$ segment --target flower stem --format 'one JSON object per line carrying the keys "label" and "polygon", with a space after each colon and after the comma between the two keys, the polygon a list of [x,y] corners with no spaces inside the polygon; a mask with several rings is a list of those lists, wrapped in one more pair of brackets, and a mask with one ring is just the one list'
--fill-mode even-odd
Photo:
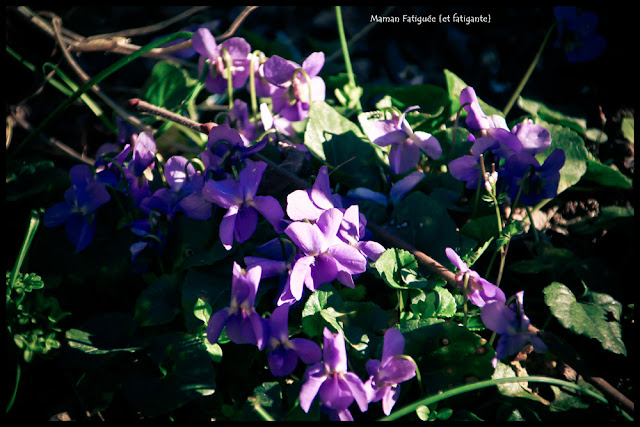
{"label": "flower stem", "polygon": [[232,68],[232,59],[228,51],[224,48],[222,48],[222,53],[227,69],[226,68],[227,73],[226,73],[228,97],[229,101],[228,102],[230,111],[233,107],[233,91]]}
{"label": "flower stem", "polygon": [[555,28],[557,23],[554,23],[547,32],[534,58],[519,84],[503,110],[503,115],[506,117],[510,111],[517,99],[520,95],[525,86],[533,72],[538,62],[547,43],[550,36]]}
{"label": "flower stem", "polygon": [[[354,88],[356,87],[355,77],[353,71],[351,63],[350,58],[348,47],[346,39],[344,27],[341,10],[341,6],[335,6],[335,9],[339,35],[347,73],[349,81],[349,85]],[[362,110],[361,104],[358,98],[357,105],[358,110]]]}
{"label": "flower stem", "polygon": [[516,382],[533,382],[550,384],[568,388],[578,391],[599,401],[606,404],[608,400],[599,394],[572,382],[549,377],[537,376],[527,376],[523,377],[513,377],[493,379],[481,381],[452,388],[434,395],[419,400],[395,411],[391,414],[378,420],[379,421],[392,421],[409,414],[413,412],[419,407],[424,405],[427,406],[440,401],[462,394],[489,387],[497,386],[501,384]]}
{"label": "flower stem", "polygon": [[8,285],[8,291],[12,290],[23,263],[41,220],[41,216],[42,212],[38,210],[32,210],[30,214],[30,219],[24,240],[13,268]]}

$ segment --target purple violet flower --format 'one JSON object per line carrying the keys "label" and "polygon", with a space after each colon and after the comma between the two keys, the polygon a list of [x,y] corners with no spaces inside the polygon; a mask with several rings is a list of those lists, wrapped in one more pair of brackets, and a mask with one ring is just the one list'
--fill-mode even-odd
{"label": "purple violet flower", "polygon": [[347,370],[347,357],[344,337],[341,331],[334,335],[325,327],[323,331],[323,360],[307,368],[304,377],[304,383],[301,388],[299,397],[300,407],[308,413],[314,400],[318,396],[322,405],[333,411],[337,412],[338,418],[342,420],[354,420],[348,408],[355,400],[360,410],[365,413],[368,408],[367,392],[361,379],[354,373]]}
{"label": "purple violet flower", "polygon": [[557,195],[558,186],[560,178],[560,170],[563,166],[565,162],[565,152],[561,149],[555,149],[545,160],[542,166],[535,157],[527,152],[521,152],[510,157],[505,164],[505,171],[510,180],[508,193],[510,198],[514,200],[519,196],[520,202],[528,206],[532,206],[542,200],[552,198]]}
{"label": "purple violet flower", "polygon": [[212,206],[203,196],[204,177],[201,172],[197,172],[188,159],[182,156],[173,156],[166,161],[164,172],[168,188],[161,188],[157,190],[150,196],[142,200],[140,204],[141,210],[147,214],[153,210],[159,211],[167,215],[169,219],[173,218],[177,212],[181,211],[190,218],[206,220],[212,216]]}
{"label": "purple violet flower", "polygon": [[471,302],[478,307],[482,307],[489,303],[496,301],[503,303],[507,300],[504,293],[500,288],[481,277],[476,271],[469,269],[467,265],[452,248],[446,248],[445,252],[449,260],[458,270],[455,276],[458,287],[463,290],[464,284],[464,278],[467,273],[469,276],[467,285],[468,287],[468,297]]}
{"label": "purple violet flower", "polygon": [[213,344],[217,342],[224,328],[231,341],[237,344],[254,344],[262,351],[266,344],[268,336],[268,327],[265,320],[256,312],[254,305],[261,277],[261,267],[257,266],[244,270],[234,261],[230,306],[218,311],[210,317],[206,332],[208,341]]}
{"label": "purple violet flower", "polygon": [[221,222],[219,232],[220,239],[225,249],[231,250],[234,240],[241,243],[249,239],[256,230],[260,214],[268,220],[277,232],[282,232],[284,212],[278,201],[273,196],[257,196],[256,193],[267,165],[264,161],[249,162],[246,167],[242,169],[238,175],[238,180],[232,179],[227,179],[219,181],[209,180],[205,183],[202,192],[205,199],[227,210]]}
{"label": "purple violet flower", "polygon": [[498,115],[487,116],[482,109],[480,105],[474,89],[473,87],[468,86],[461,91],[460,96],[460,104],[464,106],[464,110],[468,113],[465,121],[468,127],[473,130],[485,130],[495,128],[499,128],[508,130],[505,119]]}
{"label": "purple violet flower", "polygon": [[201,152],[200,157],[204,166],[207,174],[211,174],[218,179],[222,179],[232,177],[231,173],[227,172],[227,166],[241,166],[244,161],[249,157],[259,151],[265,146],[267,141],[265,140],[253,145],[247,145],[248,139],[241,134],[227,123],[212,127],[208,134],[208,140],[206,145],[206,149]]}
{"label": "purple violet flower", "polygon": [[[307,57],[301,66],[294,62],[275,55],[269,58],[264,64],[264,78],[271,84],[275,86],[271,94],[274,112],[293,122],[307,119],[310,106],[310,95],[312,101],[324,101],[326,89],[324,81],[318,74],[324,65],[325,58],[323,52],[314,52]],[[304,76],[298,70],[303,69],[309,78],[309,84]]]}
{"label": "purple violet flower", "polygon": [[317,220],[322,213],[327,210],[333,208],[342,208],[341,196],[337,194],[332,194],[327,166],[323,165],[319,170],[318,174],[311,189],[305,190],[295,190],[287,196],[287,206],[286,210],[289,218],[295,221],[300,221],[304,220],[313,221]]}
{"label": "purple violet flower", "polygon": [[[466,188],[471,189],[477,188],[482,169],[480,162],[480,154],[484,157],[485,165],[495,164],[497,173],[502,176],[504,171],[504,166],[501,161],[521,152],[535,155],[547,150],[551,144],[551,136],[549,131],[543,127],[535,124],[529,120],[514,126],[511,132],[502,128],[491,128],[486,130],[483,137],[476,138],[472,146],[470,155],[465,155],[451,161],[448,166],[451,174],[454,178],[466,182]],[[491,170],[489,166],[484,166],[487,171]]]}
{"label": "purple violet flower", "polygon": [[385,248],[380,244],[374,241],[361,239],[365,238],[366,222],[363,215],[360,215],[358,205],[353,205],[346,209],[338,233],[338,237],[342,240],[358,250],[366,257],[374,262],[385,252]]}
{"label": "purple violet flower", "polygon": [[491,330],[500,335],[496,348],[496,354],[491,363],[495,369],[498,360],[514,355],[520,352],[526,344],[531,343],[535,352],[542,353],[547,350],[546,344],[534,333],[529,331],[530,319],[525,315],[523,307],[523,297],[524,291],[520,291],[515,295],[516,299],[515,303],[506,306],[504,301],[495,301],[484,306],[481,313],[481,318],[486,327]]}
{"label": "purple violet flower", "polygon": [[[205,59],[209,60],[210,72],[205,81],[206,88],[211,92],[217,94],[222,94],[226,92],[228,88],[227,81],[231,73],[232,84],[233,88],[240,88],[244,86],[249,76],[251,47],[243,38],[237,37],[229,38],[218,45],[215,39],[208,28],[202,27],[193,33],[192,39],[193,43],[193,48],[201,55],[199,62],[201,69],[205,66]],[[229,69],[228,60],[232,61]]]}
{"label": "purple violet flower", "polygon": [[560,47],[564,49],[568,62],[572,63],[585,62],[592,60],[601,54],[606,47],[607,43],[606,39],[602,36],[594,32],[598,24],[598,16],[592,12],[586,11],[578,15],[576,6],[560,6],[554,8],[554,13],[555,17],[558,21],[558,39],[556,40],[555,47]]}
{"label": "purple violet flower", "polygon": [[414,132],[411,128],[405,117],[407,113],[420,107],[414,106],[407,109],[399,116],[394,110],[392,119],[372,120],[367,120],[362,123],[363,130],[370,141],[379,146],[383,147],[391,145],[389,153],[389,162],[392,172],[396,174],[403,174],[416,166],[420,160],[422,151],[430,157],[434,159],[439,159],[442,154],[442,149],[437,139],[430,134],[425,132],[419,131]]}
{"label": "purple violet flower", "polygon": [[367,262],[365,256],[357,249],[341,240],[338,236],[344,214],[338,208],[331,208],[321,214],[315,224],[300,221],[291,223],[284,231],[298,247],[302,252],[294,261],[289,279],[277,305],[301,300],[304,286],[314,291],[323,284],[337,279],[344,285],[352,288],[355,286],[352,275],[366,272]]}
{"label": "purple violet flower", "polygon": [[275,376],[286,376],[293,372],[297,365],[299,360],[306,364],[312,364],[320,362],[322,358],[322,351],[318,345],[314,342],[304,338],[297,338],[289,339],[288,321],[289,305],[282,305],[275,309],[268,321],[269,327],[269,334],[268,347],[270,347],[267,357],[267,363],[271,373]]}
{"label": "purple violet flower", "polygon": [[44,225],[48,227],[54,227],[65,223],[67,239],[76,247],[76,253],[80,252],[90,244],[94,236],[95,226],[94,222],[96,210],[101,206],[109,202],[111,197],[104,184],[96,181],[92,169],[87,165],[82,164],[71,167],[70,171],[71,187],[64,192],[65,201],[56,204],[47,209],[43,218]]}
{"label": "purple violet flower", "polygon": [[364,385],[368,395],[368,402],[375,402],[382,400],[383,413],[389,415],[399,396],[400,392],[400,384],[416,376],[416,364],[412,359],[403,355],[405,341],[401,331],[390,327],[385,333],[381,360],[369,360],[366,364],[367,371],[370,376]]}
{"label": "purple violet flower", "polygon": [[393,205],[397,205],[425,176],[423,172],[418,171],[414,171],[393,184],[389,192],[389,197],[388,197],[381,193],[373,191],[365,187],[361,187],[350,189],[347,193],[347,197],[354,199],[367,200],[378,204],[387,208],[389,199]]}

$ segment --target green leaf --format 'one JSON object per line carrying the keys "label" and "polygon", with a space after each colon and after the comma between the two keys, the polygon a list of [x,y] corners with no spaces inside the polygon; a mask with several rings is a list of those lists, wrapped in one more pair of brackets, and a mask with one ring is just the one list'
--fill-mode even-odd
{"label": "green leaf", "polygon": [[596,185],[626,189],[629,189],[633,187],[633,183],[632,179],[625,175],[614,165],[606,165],[594,158],[587,159],[587,169],[582,179]]}
{"label": "green leaf", "polygon": [[328,104],[322,101],[316,101],[311,104],[308,121],[304,136],[304,142],[314,157],[329,165],[330,169],[337,168],[332,174],[336,174],[338,180],[353,188],[358,187],[366,187],[374,191],[379,191],[381,185],[378,169],[378,156],[373,144],[367,140],[356,124],[340,114]]}
{"label": "green leaf", "polygon": [[[621,305],[608,295],[592,292],[588,292],[579,302],[569,288],[561,283],[554,282],[543,290],[545,301],[555,318],[566,328],[577,334],[598,340],[604,349],[617,354],[626,355],[626,348],[621,338],[621,327],[618,322],[621,311]],[[608,314],[611,314],[614,320],[607,320]]]}
{"label": "green leaf", "polygon": [[152,337],[146,351],[151,360],[164,375],[160,376],[156,374],[138,370],[133,371],[123,382],[122,390],[125,397],[131,405],[147,416],[156,416],[167,413],[203,396],[209,396],[216,391],[215,375],[214,366],[211,362],[211,357],[203,342],[203,338],[193,336],[180,332],[174,332]]}
{"label": "green leaf", "polygon": [[533,100],[520,97],[517,102],[519,107],[533,116],[547,122],[560,125],[571,129],[584,138],[602,143],[607,141],[607,135],[598,129],[588,129],[586,119],[569,116],[558,111],[550,109],[542,103]]}
{"label": "green leaf", "polygon": [[402,277],[402,271],[410,270],[416,272],[418,268],[418,264],[413,254],[403,249],[391,248],[385,251],[376,261],[373,265],[374,269],[379,275],[391,288],[398,289],[408,289],[409,287]]}
{"label": "green leaf", "polygon": [[633,117],[626,117],[622,119],[621,128],[624,137],[628,140],[633,144],[634,144],[634,118]]}
{"label": "green leaf", "polygon": [[135,317],[141,326],[152,326],[170,323],[180,311],[179,302],[179,293],[177,280],[175,276],[165,275],[143,289],[136,301],[135,312]]}
{"label": "green leaf", "polygon": [[546,151],[536,156],[536,159],[542,164],[551,152],[556,149],[561,149],[564,151],[566,160],[564,165],[560,171],[560,179],[557,192],[558,194],[577,183],[587,171],[587,161],[589,158],[589,153],[585,146],[584,141],[580,135],[570,128],[555,124],[536,120],[536,124],[543,126],[550,131],[552,140],[551,145]]}
{"label": "green leaf", "polygon": [[172,110],[180,105],[190,92],[190,87],[194,85],[196,81],[190,78],[187,72],[182,68],[174,63],[167,61],[159,61],[152,70],[150,75],[143,88],[143,99],[154,105]]}
{"label": "green leaf", "polygon": [[495,353],[492,347],[483,338],[453,321],[435,321],[431,319],[411,320],[401,323],[398,328],[403,334],[405,341],[405,353],[413,358],[418,365],[426,394],[432,394],[445,389],[450,386],[489,378],[493,372],[491,360]]}
{"label": "green leaf", "polygon": [[207,326],[212,312],[211,306],[202,298],[198,298],[198,299],[194,307],[193,313],[195,317],[199,319]]}
{"label": "green leaf", "polygon": [[450,105],[448,93],[441,87],[429,84],[418,84],[420,85],[402,86],[394,88],[389,92],[391,105],[403,111],[409,107],[416,106],[421,107],[416,114],[406,118],[414,130],[419,130],[426,129],[427,131],[435,129],[445,122],[448,118],[450,110]]}
{"label": "green leaf", "polygon": [[417,296],[411,299],[411,310],[422,318],[434,317],[441,318],[450,318],[455,315],[457,309],[457,305],[453,296],[446,288],[439,286],[435,286],[430,290],[420,290]]}
{"label": "green leaf", "polygon": [[302,312],[302,327],[305,334],[312,338],[322,335],[323,328],[328,325],[335,331],[342,329],[342,325],[338,320],[342,313],[335,310],[342,310],[343,301],[338,292],[329,284],[325,284],[311,294],[305,303]]}
{"label": "green leaf", "polygon": [[137,352],[141,347],[137,345],[132,345],[132,339],[135,329],[135,323],[133,319],[130,315],[122,313],[104,313],[94,317],[87,322],[79,329],[68,329],[65,334],[69,347],[79,350],[85,353],[96,355],[102,355],[110,353],[123,352]]}
{"label": "green leaf", "polygon": [[440,200],[415,190],[402,200],[393,210],[390,222],[393,232],[440,263],[445,264],[449,262],[445,254],[445,247],[460,248],[464,251],[474,246],[474,241],[458,231],[457,226]]}

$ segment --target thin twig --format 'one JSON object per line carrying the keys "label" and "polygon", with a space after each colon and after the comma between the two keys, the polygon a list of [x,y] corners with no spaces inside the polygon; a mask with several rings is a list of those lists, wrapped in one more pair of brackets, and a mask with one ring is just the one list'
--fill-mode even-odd
{"label": "thin twig", "polygon": [[89,41],[89,40],[110,38],[119,37],[130,37],[149,34],[163,30],[171,25],[207,8],[211,6],[195,6],[169,19],[157,23],[142,27],[98,35],[89,36],[85,40]]}
{"label": "thin twig", "polygon": [[[116,35],[100,38],[94,38],[86,37],[79,40],[76,37],[70,38],[65,37],[64,40],[68,45],[69,50],[73,52],[86,52],[107,51],[114,53],[127,55],[135,52],[139,50],[141,46],[130,43],[129,38]],[[52,26],[28,8],[21,6],[15,9],[24,17],[45,33],[53,38],[55,35]],[[191,39],[171,46],[162,47],[158,47],[145,52],[143,56],[148,57],[164,58],[168,55],[187,48],[192,47]],[[249,14],[259,6],[247,6],[234,21],[228,30],[215,40],[221,41],[232,36]]]}

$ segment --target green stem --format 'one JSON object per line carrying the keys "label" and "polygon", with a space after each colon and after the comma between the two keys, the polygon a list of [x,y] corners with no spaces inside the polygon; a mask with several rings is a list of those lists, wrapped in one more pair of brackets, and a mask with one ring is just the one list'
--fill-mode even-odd
{"label": "green stem", "polygon": [[18,360],[16,368],[16,374],[15,385],[11,396],[7,406],[6,409],[6,413],[8,413],[11,409],[15,401],[15,399],[17,395],[19,385],[21,377],[21,364]]}
{"label": "green stem", "polygon": [[257,101],[255,81],[255,74],[254,65],[255,59],[259,59],[255,52],[250,55],[250,67],[249,78],[250,98],[253,115],[254,121],[257,123],[258,108]]}
{"label": "green stem", "polygon": [[[351,63],[349,54],[348,45],[346,39],[344,27],[341,10],[341,6],[335,6],[335,10],[338,27],[338,30],[346,69],[349,81],[349,85],[354,88],[356,87],[355,77],[353,71]],[[359,99],[357,105],[358,110],[362,110],[362,108]]]}
{"label": "green stem", "polygon": [[10,280],[8,286],[9,292],[13,287],[14,285],[23,263],[41,220],[41,211],[36,210],[32,210],[30,214],[30,220],[25,237],[17,258],[13,269],[11,273]]}
{"label": "green stem", "polygon": [[417,408],[424,405],[427,406],[432,404],[455,396],[484,388],[496,386],[502,384],[516,382],[534,382],[555,385],[572,389],[580,392],[606,404],[608,401],[601,395],[572,382],[562,380],[548,377],[538,376],[527,376],[523,377],[513,377],[485,380],[452,388],[434,395],[419,400],[395,411],[391,414],[378,420],[379,421],[393,421],[414,412]]}
{"label": "green stem", "polygon": [[226,70],[227,87],[229,102],[229,109],[231,110],[233,107],[233,91],[232,68],[232,60],[230,55],[228,51],[224,48],[222,48],[222,55],[226,64],[227,69]]}
{"label": "green stem", "polygon": [[506,117],[524,88],[534,70],[551,35],[557,24],[558,23],[554,23],[549,29],[546,34],[534,58],[522,79],[516,89],[512,96],[509,100],[504,109],[503,112],[504,117]]}
{"label": "green stem", "polygon": [[265,421],[275,421],[275,420],[262,406],[257,403],[256,402],[253,406],[253,410]]}
{"label": "green stem", "polygon": [[107,77],[143,55],[152,49],[180,38],[191,38],[193,32],[178,32],[158,39],[142,47],[137,51],[129,55],[122,58],[115,63],[99,73],[83,85],[70,96],[63,101],[55,110],[40,123],[34,131],[30,133],[14,151],[15,156],[19,151],[23,149],[55,119],[65,110],[71,106],[78,98]]}

